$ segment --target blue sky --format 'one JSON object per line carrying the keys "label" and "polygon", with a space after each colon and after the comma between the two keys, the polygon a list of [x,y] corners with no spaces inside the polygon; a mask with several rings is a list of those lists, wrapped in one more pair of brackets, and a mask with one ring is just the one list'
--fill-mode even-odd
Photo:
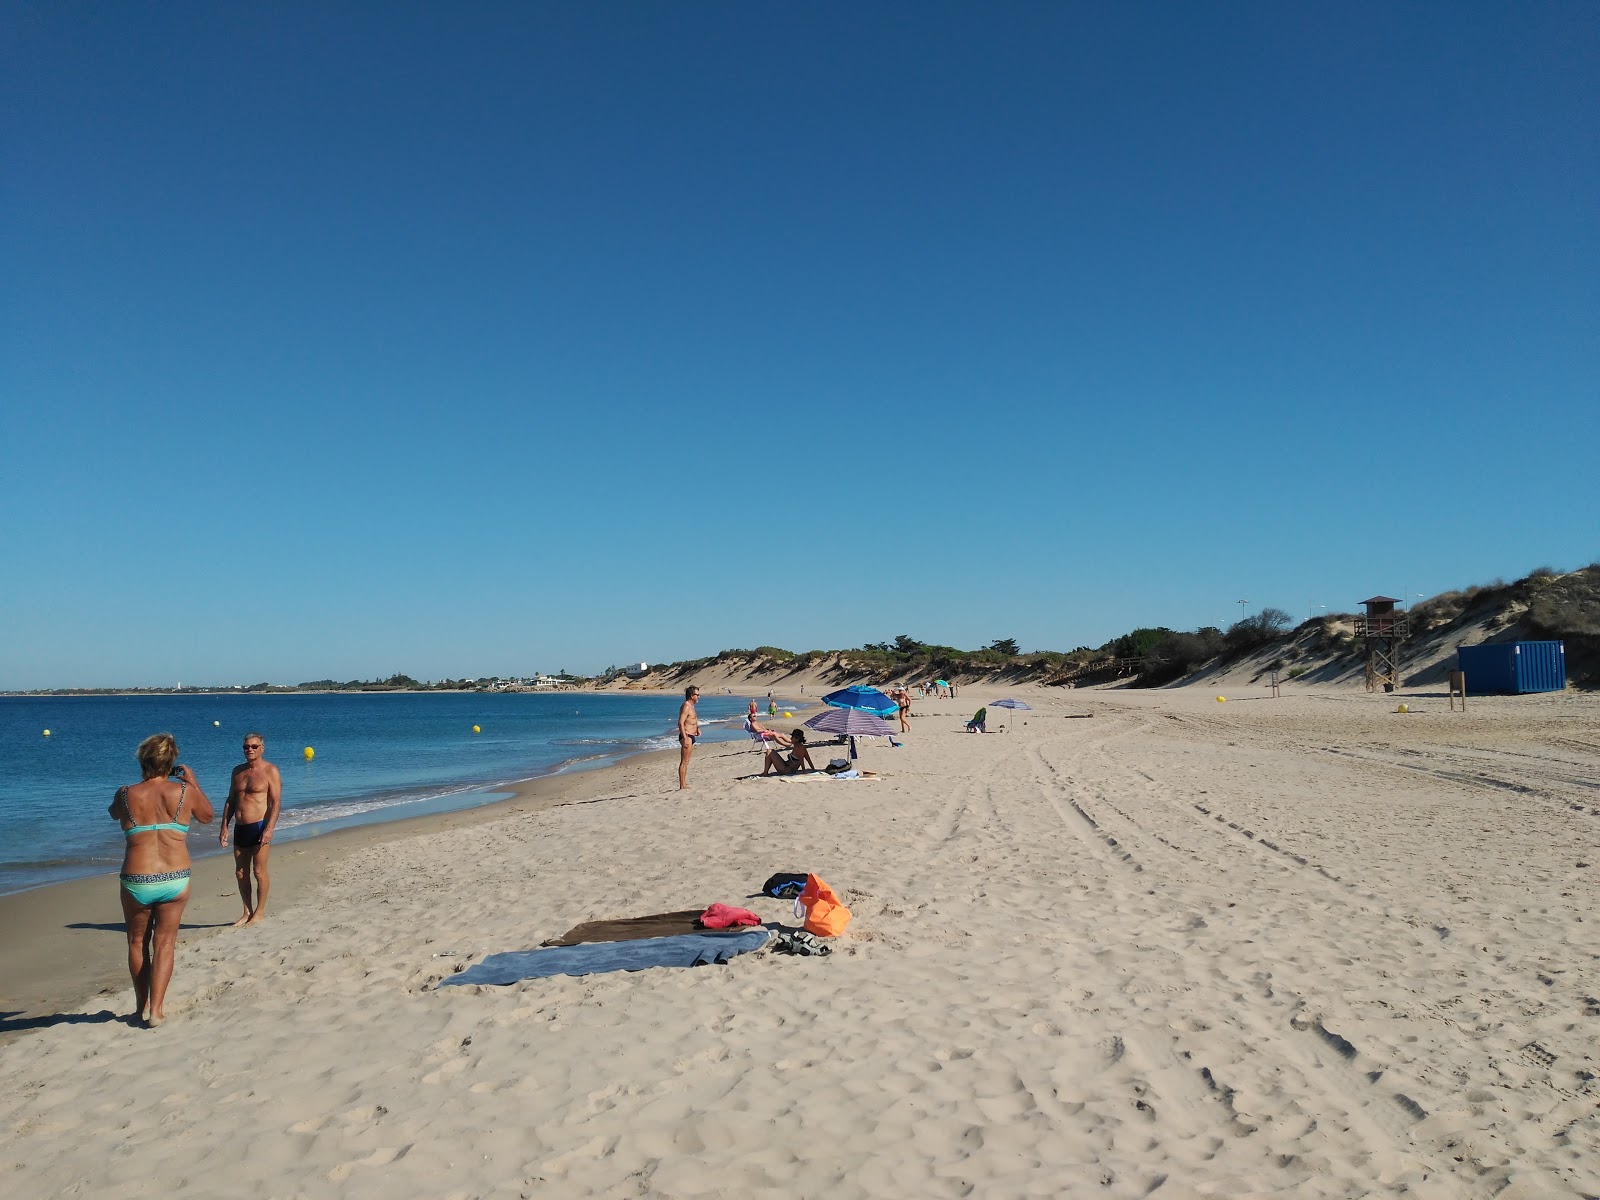
{"label": "blue sky", "polygon": [[0,440],[0,688],[508,673],[687,657],[766,642],[802,651],[910,636],[968,647],[1014,636],[1028,649],[1096,645],[1134,626],[1224,624],[1250,606],[1349,609],[1372,592],[1422,592],[1600,559],[1600,156],[1600,7],[1574,4],[229,4],[0,6]]}

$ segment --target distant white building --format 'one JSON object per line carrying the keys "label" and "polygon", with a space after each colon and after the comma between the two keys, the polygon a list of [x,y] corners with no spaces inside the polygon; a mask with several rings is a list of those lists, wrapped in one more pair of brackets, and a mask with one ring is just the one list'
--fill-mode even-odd
{"label": "distant white building", "polygon": [[562,685],[562,680],[558,677],[544,674],[540,674],[535,677],[532,684],[536,688],[553,688]]}
{"label": "distant white building", "polygon": [[623,668],[623,673],[632,678],[638,678],[648,673],[650,668],[648,663],[642,661],[636,664],[631,664]]}

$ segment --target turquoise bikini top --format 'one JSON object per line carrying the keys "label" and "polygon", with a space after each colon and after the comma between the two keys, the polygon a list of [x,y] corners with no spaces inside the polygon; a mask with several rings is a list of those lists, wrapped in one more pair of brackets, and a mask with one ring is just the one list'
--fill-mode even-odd
{"label": "turquoise bikini top", "polygon": [[[189,826],[187,822],[170,822],[131,826],[124,830],[125,838],[130,841],[135,834],[159,830],[168,830],[187,834]],[[187,779],[180,778],[180,800],[174,815],[180,817],[186,796]],[[127,806],[127,787],[125,786],[118,790],[118,797],[122,800],[125,812],[131,819],[131,813]]]}

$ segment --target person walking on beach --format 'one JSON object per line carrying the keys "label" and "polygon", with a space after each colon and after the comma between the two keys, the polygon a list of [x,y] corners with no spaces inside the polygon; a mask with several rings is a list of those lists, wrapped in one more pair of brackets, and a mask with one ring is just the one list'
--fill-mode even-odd
{"label": "person walking on beach", "polygon": [[899,704],[898,713],[901,733],[909,733],[909,719],[912,714],[910,710],[911,702],[911,694],[904,685],[900,684],[888,693],[889,698]]}
{"label": "person walking on beach", "polygon": [[281,778],[278,768],[263,758],[264,738],[258,732],[245,734],[243,745],[246,761],[233,769],[229,792],[222,814],[219,843],[227,846],[230,820],[233,824],[233,848],[236,882],[245,908],[234,927],[258,923],[263,919],[270,886],[268,863],[271,843],[281,807]]}
{"label": "person walking on beach", "polygon": [[691,685],[685,689],[685,699],[678,713],[678,734],[680,742],[680,761],[678,770],[679,790],[688,789],[687,777],[690,760],[696,742],[701,733],[696,706],[701,693],[698,687]]}
{"label": "person walking on beach", "polygon": [[213,807],[190,767],[177,763],[178,750],[171,734],[159,733],[144,739],[135,753],[143,775],[140,783],[119,788],[107,812],[121,823],[126,844],[120,877],[120,899],[126,925],[129,970],[136,996],[136,1017],[152,1028],[163,1024],[165,995],[173,972],[177,934],[189,895],[191,863],[186,841],[190,818],[208,824],[214,817]]}

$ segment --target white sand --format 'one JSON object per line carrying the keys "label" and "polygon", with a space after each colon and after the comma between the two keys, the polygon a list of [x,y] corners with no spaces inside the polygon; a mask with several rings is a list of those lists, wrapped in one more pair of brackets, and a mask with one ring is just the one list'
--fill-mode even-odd
{"label": "white sand", "polygon": [[[183,944],[162,1030],[64,1022],[0,1046],[0,1187],[7,1196],[766,1197],[1557,1197],[1600,1194],[1600,699],[1574,696],[1476,699],[1466,717],[1427,697],[1399,717],[1392,698],[1345,691],[1215,703],[1209,693],[1025,691],[1037,708],[1008,734],[964,735],[960,725],[994,690],[926,703],[904,750],[867,742],[863,762],[887,779],[800,787],[739,777],[759,761],[740,744],[697,753],[691,794],[667,792],[673,765],[652,757],[595,777],[591,801],[440,829],[359,849],[317,893],[289,899],[266,926]],[[456,963],[535,944],[581,920],[733,901],[778,918],[787,904],[743,900],[770,872],[811,868],[841,890],[857,915],[829,959],[747,955],[726,966],[432,991]]]}

